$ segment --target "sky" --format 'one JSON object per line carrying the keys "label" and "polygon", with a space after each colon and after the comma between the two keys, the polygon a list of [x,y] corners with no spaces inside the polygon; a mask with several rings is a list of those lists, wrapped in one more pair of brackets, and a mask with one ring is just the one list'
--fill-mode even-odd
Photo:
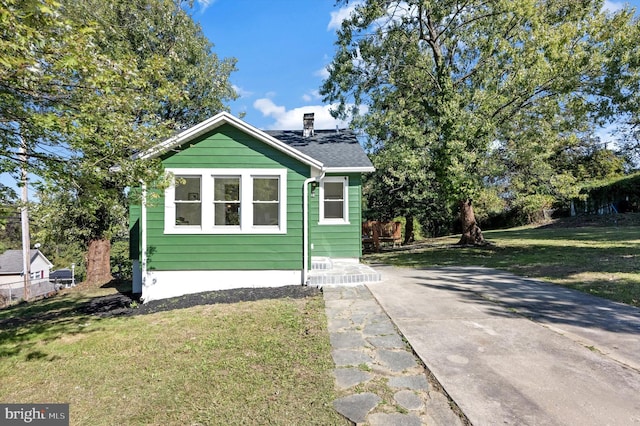
{"label": "sky", "polygon": [[[318,92],[335,51],[336,31],[354,3],[350,0],[349,7],[335,6],[336,0],[198,0],[192,16],[202,27],[204,33],[214,45],[213,50],[220,58],[233,57],[237,59],[237,71],[232,74],[230,79],[240,97],[229,105],[233,115],[246,114],[243,119],[250,124],[261,129],[281,129],[292,130],[301,129],[303,113],[314,112],[316,129],[333,129],[337,126],[346,128],[348,123],[336,121],[329,113],[330,106],[324,103]],[[620,9],[627,3],[640,11],[640,0],[625,1],[605,1],[605,9],[612,11]]]}
{"label": "sky", "polygon": [[[323,103],[319,91],[323,81],[328,75],[326,70],[335,52],[336,31],[357,0],[349,0],[349,6],[336,5],[336,0],[196,0],[191,17],[200,24],[206,37],[213,43],[212,51],[220,58],[234,57],[237,61],[237,70],[229,77],[240,98],[229,104],[232,115],[244,114],[244,120],[257,128],[267,130],[298,130],[302,128],[303,113],[314,112],[316,129],[331,129],[348,127],[348,123],[337,121],[330,116],[330,105]],[[620,9],[627,3],[640,11],[640,0],[618,1],[607,0],[604,7],[611,12]],[[6,173],[0,175],[0,183],[15,187],[15,181]],[[600,135],[603,141],[609,138],[604,131]]]}
{"label": "sky", "polygon": [[323,104],[318,92],[323,80],[327,75],[326,68],[335,53],[334,43],[344,9],[337,8],[333,0],[210,0],[198,2],[192,17],[201,24],[204,34],[214,45],[213,50],[220,58],[233,57],[237,59],[237,71],[231,75],[231,81],[240,97],[230,104],[232,114],[245,113],[244,120],[250,124],[261,129],[301,129],[303,113],[315,112],[315,128],[320,129],[332,129],[337,126],[346,127],[347,123],[335,121],[329,114],[329,106]]}

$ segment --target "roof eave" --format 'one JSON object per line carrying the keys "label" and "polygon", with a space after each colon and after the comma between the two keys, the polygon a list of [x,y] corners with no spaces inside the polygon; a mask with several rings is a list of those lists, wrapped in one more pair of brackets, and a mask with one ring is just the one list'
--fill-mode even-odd
{"label": "roof eave", "polygon": [[324,172],[331,173],[367,173],[374,172],[375,168],[372,166],[365,166],[361,167],[326,167]]}
{"label": "roof eave", "polygon": [[40,256],[47,264],[49,267],[49,268],[53,267],[53,265],[46,257],[43,253],[38,250],[36,250],[34,254],[32,256],[30,260],[30,264],[34,262],[36,257]]}
{"label": "roof eave", "polygon": [[174,148],[182,145],[200,136],[225,124],[229,124],[282,152],[295,159],[314,168],[323,169],[323,164],[317,160],[304,154],[297,150],[279,141],[275,138],[226,112],[222,112],[178,134],[173,136],[151,148],[143,153],[136,154],[133,158],[142,160],[155,158]]}

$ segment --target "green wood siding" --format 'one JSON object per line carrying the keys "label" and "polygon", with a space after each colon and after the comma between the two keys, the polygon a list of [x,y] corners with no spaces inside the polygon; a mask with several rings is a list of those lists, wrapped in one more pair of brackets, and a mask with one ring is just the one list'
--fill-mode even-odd
{"label": "green wood siding", "polygon": [[[319,189],[316,189],[315,197],[310,198],[310,214],[309,218],[310,232],[310,242],[314,248],[310,250],[311,256],[324,256],[336,258],[360,258],[362,253],[361,246],[361,176],[358,172],[354,174],[346,174],[349,178],[348,195],[348,206],[349,224],[329,225],[319,223]],[[329,174],[326,176],[345,176]]]}
{"label": "green wood siding", "polygon": [[182,150],[165,155],[162,159],[165,168],[287,168],[287,234],[259,235],[242,234],[226,235],[164,235],[164,200],[163,193],[147,207],[148,269],[161,271],[176,270],[301,270],[303,261],[302,256],[303,235],[302,224],[302,188],[304,180],[311,173],[308,166],[259,141],[229,125],[223,125],[212,132],[183,146]]}

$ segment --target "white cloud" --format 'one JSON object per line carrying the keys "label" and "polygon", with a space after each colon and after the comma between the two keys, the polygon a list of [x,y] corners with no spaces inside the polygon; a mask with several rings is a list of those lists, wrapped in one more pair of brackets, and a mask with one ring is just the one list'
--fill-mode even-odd
{"label": "white cloud", "polygon": [[203,12],[210,6],[216,2],[216,0],[197,0],[196,2],[200,6],[200,10],[201,14]]}
{"label": "white cloud", "polygon": [[349,18],[352,13],[357,6],[361,4],[361,1],[357,1],[330,13],[331,18],[327,28],[327,30],[337,30],[341,28],[342,23],[345,19]]}
{"label": "white cloud", "polygon": [[255,101],[253,106],[258,110],[266,117],[270,117],[274,119],[274,123],[266,127],[267,129],[276,130],[301,130],[303,122],[303,114],[308,113],[314,113],[314,127],[317,129],[334,129],[337,127],[344,128],[348,127],[348,122],[334,119],[330,113],[331,105],[312,105],[294,108],[290,110],[286,110],[285,106],[278,106],[270,99],[263,98]]}
{"label": "white cloud", "polygon": [[314,72],[313,75],[321,78],[324,80],[328,78],[330,74],[329,75],[329,71],[326,66]]}
{"label": "white cloud", "polygon": [[235,85],[232,85],[233,88],[240,98],[244,98],[249,97],[253,95],[253,92],[251,92],[240,87]]}
{"label": "white cloud", "polygon": [[286,113],[286,108],[282,106],[278,106],[270,99],[266,98],[262,98],[256,100],[253,105],[253,106],[263,114],[263,116],[267,116],[278,117]]}
{"label": "white cloud", "polygon": [[319,100],[322,98],[318,90],[313,90],[309,92],[304,94],[303,93],[302,100],[306,102],[310,102],[314,100]]}
{"label": "white cloud", "polygon": [[609,12],[616,12],[623,9],[625,5],[625,3],[623,2],[619,2],[615,1],[605,0],[603,7],[603,10]]}

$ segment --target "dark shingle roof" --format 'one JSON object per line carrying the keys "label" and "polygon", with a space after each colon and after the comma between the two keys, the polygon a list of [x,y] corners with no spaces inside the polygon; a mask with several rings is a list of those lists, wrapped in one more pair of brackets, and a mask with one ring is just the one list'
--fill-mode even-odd
{"label": "dark shingle roof", "polygon": [[[8,250],[1,254],[0,255],[0,274],[21,274],[23,271],[23,265],[22,250]],[[31,250],[30,253],[31,259],[31,263],[40,254],[39,250]]]}
{"label": "dark shingle roof", "polygon": [[59,269],[61,270],[57,270],[50,273],[49,278],[53,280],[55,279],[66,280],[71,280],[72,278],[72,271],[69,269]]}
{"label": "dark shingle roof", "polygon": [[268,130],[264,132],[293,148],[310,157],[322,162],[325,167],[332,168],[374,168],[371,162],[358,141],[354,132],[350,130],[315,130],[313,136],[307,137],[303,137],[302,130],[298,131],[288,130]]}

